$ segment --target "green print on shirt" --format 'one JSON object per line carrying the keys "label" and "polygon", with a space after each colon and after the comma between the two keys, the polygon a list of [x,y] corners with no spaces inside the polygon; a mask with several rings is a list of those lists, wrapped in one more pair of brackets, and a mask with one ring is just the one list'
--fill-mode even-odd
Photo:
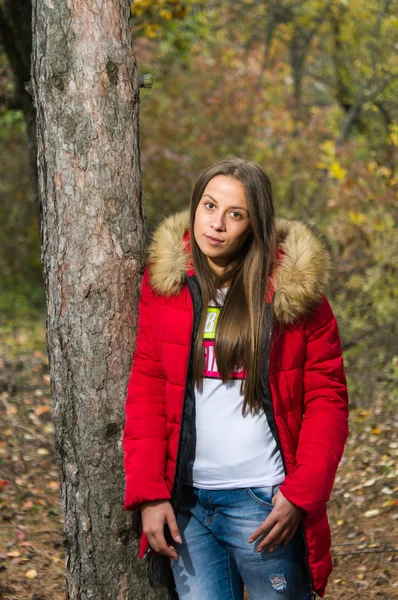
{"label": "green print on shirt", "polygon": [[208,307],[207,312],[207,317],[205,326],[204,331],[204,339],[213,340],[215,339],[215,332],[218,320],[220,313],[220,308]]}

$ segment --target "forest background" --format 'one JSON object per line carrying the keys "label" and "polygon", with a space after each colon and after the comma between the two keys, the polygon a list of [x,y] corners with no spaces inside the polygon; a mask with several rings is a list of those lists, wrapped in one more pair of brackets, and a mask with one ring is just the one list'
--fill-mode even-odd
{"label": "forest background", "polygon": [[[331,242],[336,266],[329,297],[338,320],[343,347],[351,404],[351,438],[336,481],[331,510],[336,568],[329,589],[330,599],[373,597],[388,590],[388,598],[398,597],[397,534],[398,515],[397,456],[398,353],[396,344],[398,315],[397,225],[398,71],[398,13],[392,0],[283,0],[247,1],[138,0],[131,5],[134,48],[140,75],[152,74],[153,88],[140,88],[140,140],[142,180],[150,232],[164,216],[188,205],[192,185],[202,169],[222,157],[240,156],[260,162],[271,178],[278,217],[303,219],[316,224]],[[0,558],[10,578],[8,588],[18,587],[18,598],[31,598],[38,572],[56,563],[59,572],[48,569],[49,598],[62,598],[62,569],[61,548],[55,544],[50,559],[41,547],[38,532],[35,552],[32,539],[36,523],[48,516],[50,537],[60,535],[56,473],[54,469],[42,495],[33,482],[29,499],[22,490],[35,473],[52,466],[53,456],[47,357],[45,342],[45,301],[40,254],[40,227],[35,170],[29,153],[28,114],[17,95],[24,86],[6,40],[7,13],[4,0],[0,1],[0,384],[0,409],[7,425],[0,443],[0,503],[5,516],[20,514],[20,523],[1,538]],[[21,43],[29,53],[29,26]],[[35,556],[40,567],[31,564]]]}

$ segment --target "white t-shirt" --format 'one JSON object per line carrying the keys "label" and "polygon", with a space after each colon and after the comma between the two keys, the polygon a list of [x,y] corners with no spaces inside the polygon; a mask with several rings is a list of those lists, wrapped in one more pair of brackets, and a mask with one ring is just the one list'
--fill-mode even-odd
{"label": "white t-shirt", "polygon": [[[206,361],[200,388],[195,391],[194,445],[184,477],[184,483],[198,488],[213,489],[230,489],[247,487],[273,486],[282,483],[285,475],[281,456],[263,411],[256,415],[247,410],[245,416],[242,415],[243,396],[240,392],[241,379],[245,376],[244,370],[236,364],[233,370],[233,378],[223,385],[217,367],[214,346],[215,333],[218,319],[221,309],[215,306],[214,301],[209,303],[203,341]],[[218,290],[218,303],[221,304],[228,287]]]}

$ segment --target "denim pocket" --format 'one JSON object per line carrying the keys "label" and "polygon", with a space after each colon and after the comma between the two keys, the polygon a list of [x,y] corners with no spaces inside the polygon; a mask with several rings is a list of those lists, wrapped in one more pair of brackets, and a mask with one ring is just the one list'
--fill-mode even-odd
{"label": "denim pocket", "polygon": [[265,487],[257,487],[247,488],[248,495],[259,504],[267,507],[273,509],[272,498],[275,493],[278,486],[267,486]]}

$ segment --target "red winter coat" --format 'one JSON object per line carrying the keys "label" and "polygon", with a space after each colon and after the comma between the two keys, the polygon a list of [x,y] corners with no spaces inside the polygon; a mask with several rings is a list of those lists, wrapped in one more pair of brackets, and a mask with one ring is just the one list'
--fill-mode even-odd
{"label": "red winter coat", "polygon": [[[264,399],[265,412],[283,458],[286,476],[280,488],[285,497],[305,511],[302,523],[307,549],[307,560],[315,591],[322,597],[332,566],[330,551],[330,530],[326,514],[326,507],[348,433],[348,401],[342,354],[337,324],[323,290],[330,276],[330,253],[317,230],[301,222],[277,219],[278,247],[276,264],[271,279],[272,285],[267,298],[266,327],[266,346],[262,374],[268,399]],[[190,452],[194,389],[192,379],[192,341],[196,335],[201,309],[201,294],[192,266],[188,234],[189,212],[184,211],[165,219],[158,227],[149,250],[148,266],[144,273],[139,308],[138,334],[126,399],[126,419],[123,439],[125,480],[126,482],[124,509],[138,509],[142,503],[160,499],[169,499],[177,513],[182,471]],[[143,533],[140,549],[140,558],[144,556],[148,543]]]}

